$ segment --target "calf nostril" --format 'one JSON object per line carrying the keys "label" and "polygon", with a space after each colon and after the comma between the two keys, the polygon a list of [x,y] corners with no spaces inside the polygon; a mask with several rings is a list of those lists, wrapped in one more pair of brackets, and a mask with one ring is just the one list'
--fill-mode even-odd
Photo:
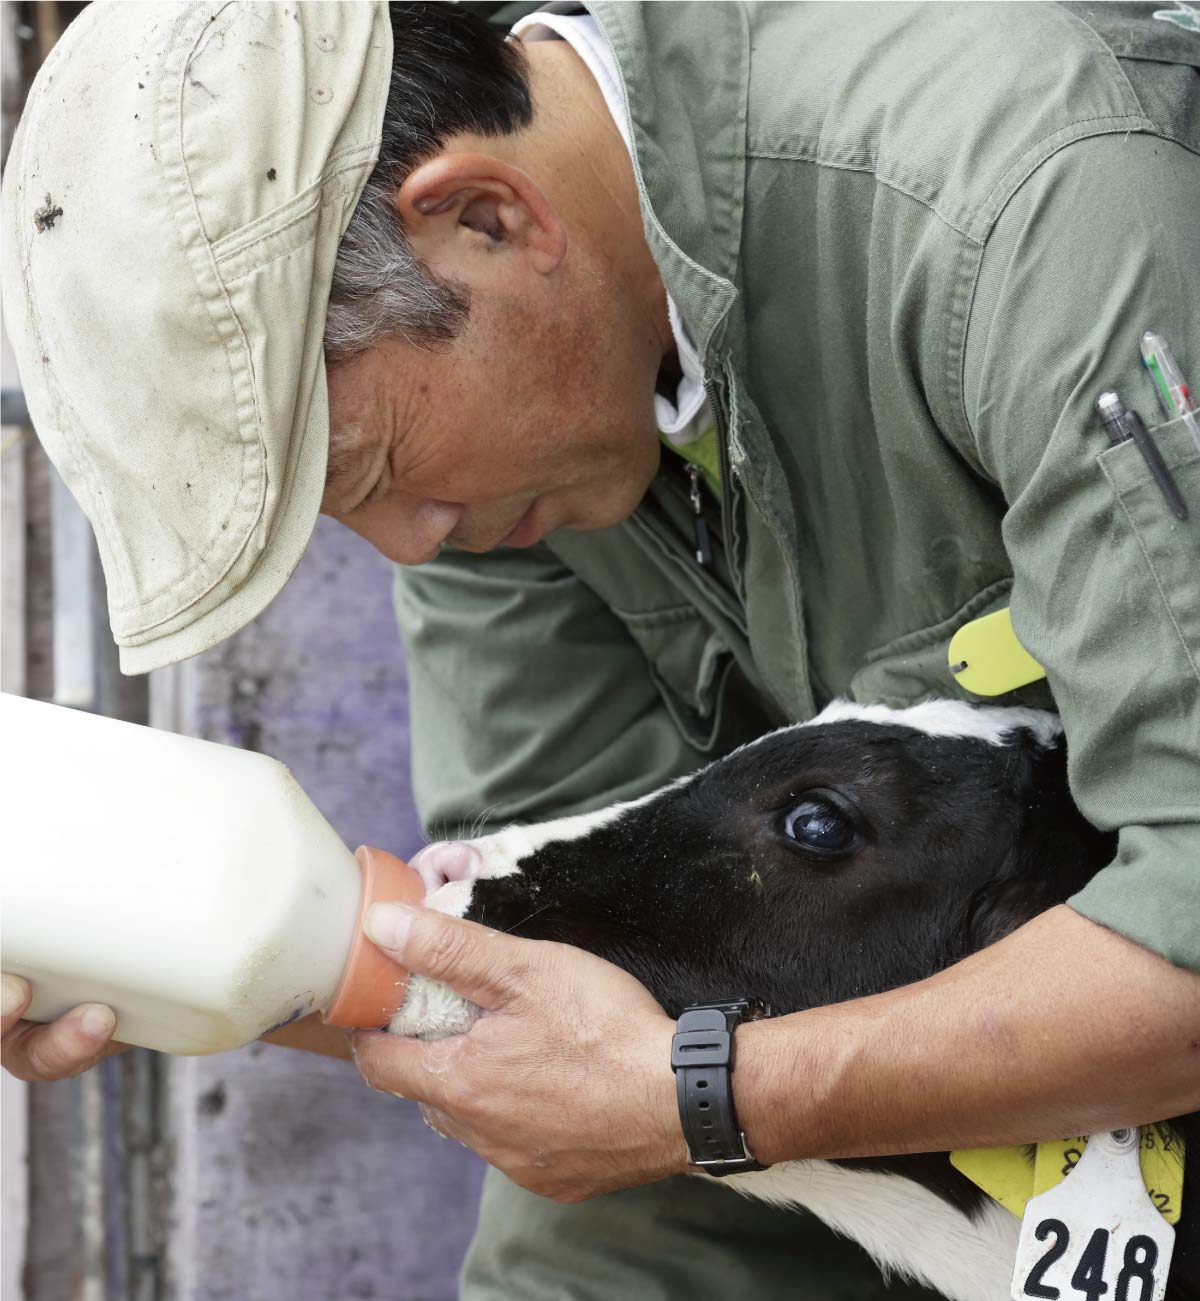
{"label": "calf nostril", "polygon": [[418,871],[425,885],[426,893],[430,894],[449,882],[468,880],[478,875],[482,865],[482,858],[477,849],[465,842],[438,842],[427,846],[416,854],[410,861],[410,865]]}

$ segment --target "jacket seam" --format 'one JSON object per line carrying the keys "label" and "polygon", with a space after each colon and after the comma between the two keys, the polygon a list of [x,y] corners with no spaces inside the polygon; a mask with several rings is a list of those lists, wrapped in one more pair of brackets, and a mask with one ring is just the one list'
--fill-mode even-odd
{"label": "jacket seam", "polygon": [[1075,27],[1084,29],[1085,38],[1111,60],[1116,70],[1138,111],[1142,116],[1146,116],[1144,107],[1121,63],[1121,59],[1099,33],[1060,3],[1056,7]]}
{"label": "jacket seam", "polygon": [[971,243],[960,250],[947,318],[949,322],[946,362],[945,381],[950,392],[950,402],[946,412],[946,427],[942,432],[958,454],[982,477],[991,481],[990,472],[983,466],[976,438],[967,415],[965,388],[965,364],[968,338],[979,278],[986,245]]}
{"label": "jacket seam", "polygon": [[1193,656],[1162,583],[1159,573],[1150,556],[1141,532],[1138,528],[1124,500],[1123,495],[1117,488],[1102,461],[1101,468],[1114,492],[1118,504],[1127,521],[1153,579],[1157,591],[1194,677],[1200,682],[1200,668]]}
{"label": "jacket seam", "polygon": [[866,173],[872,176],[878,185],[905,196],[934,214],[941,222],[964,238],[981,247],[984,241],[956,222],[935,203],[895,180],[881,174],[873,164],[837,161],[817,154],[807,154],[799,151],[769,150],[760,148],[747,150],[747,158],[778,161],[803,162],[834,169]]}
{"label": "jacket seam", "polygon": [[[1118,133],[1110,130],[1077,136],[1058,144],[1035,162],[1006,195],[988,222],[987,235],[979,245],[980,255],[977,261],[962,335],[960,369],[958,388],[961,399],[964,427],[978,463],[989,480],[996,481],[992,469],[984,464],[977,435],[967,408],[965,385],[969,334],[974,320],[975,302],[987,244],[1008,205],[1016,196],[1022,187],[1029,183],[1037,172],[1061,152],[1084,140],[1089,140]],[[1188,143],[1159,130],[1151,125],[1151,129],[1135,128],[1138,133],[1171,140],[1194,153],[1200,152]],[[1022,156],[1026,159],[1032,151],[1052,137],[1046,136]],[[1085,121],[1113,120],[1098,118]],[[990,333],[991,321],[986,325]]]}
{"label": "jacket seam", "polygon": [[897,655],[926,648],[942,639],[949,630],[949,625],[968,621],[975,617],[977,611],[983,609],[1012,588],[1015,578],[1010,574],[993,580],[978,590],[948,614],[943,617],[864,652],[861,663],[862,668],[867,668]]}
{"label": "jacket seam", "polygon": [[[1107,134],[1118,134],[1122,130],[1156,134],[1153,123],[1143,115],[1098,115],[1093,117],[1077,119],[1055,129],[1031,144],[994,183],[978,207],[980,214],[986,213],[995,198],[998,206],[993,214],[984,218],[989,233],[1000,214],[1016,192],[1036,170],[1057,153],[1080,139]],[[1100,122],[1110,124],[1107,130],[1083,131],[1079,129]],[[1054,142],[1050,148],[1045,148],[1050,142]],[[1007,184],[1009,192],[1003,193]],[[987,242],[985,235],[980,242]]]}
{"label": "jacket seam", "polygon": [[1200,156],[1200,144],[1156,126],[1152,130],[1144,132],[1160,139],[1166,140],[1178,145],[1194,155]]}
{"label": "jacket seam", "polygon": [[[992,482],[997,482],[992,468],[984,465],[977,432],[974,428],[968,409],[966,390],[966,363],[971,329],[986,246],[985,241],[976,260],[967,301],[961,336],[957,384],[963,429],[972,454],[971,458],[978,467],[981,474]],[[991,321],[987,327],[990,333]]]}
{"label": "jacket seam", "polygon": [[627,610],[615,605],[610,607],[621,620],[632,628],[650,630],[660,627],[684,623],[703,619],[700,610],[687,602],[651,610],[635,611]]}

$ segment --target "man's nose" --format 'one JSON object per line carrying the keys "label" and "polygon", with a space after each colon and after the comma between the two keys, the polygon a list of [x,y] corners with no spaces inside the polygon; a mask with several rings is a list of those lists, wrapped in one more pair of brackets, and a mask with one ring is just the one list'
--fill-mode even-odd
{"label": "man's nose", "polygon": [[424,848],[411,858],[410,865],[418,871],[425,885],[427,896],[447,883],[472,879],[480,874],[484,861],[478,850],[468,843],[459,841],[433,843]]}

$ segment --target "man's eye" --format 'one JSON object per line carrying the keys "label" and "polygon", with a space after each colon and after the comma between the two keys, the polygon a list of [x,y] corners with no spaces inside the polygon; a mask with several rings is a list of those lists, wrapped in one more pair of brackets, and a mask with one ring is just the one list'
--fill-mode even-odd
{"label": "man's eye", "polygon": [[844,852],[853,846],[856,834],[854,826],[847,812],[829,796],[810,793],[785,816],[784,831],[788,837],[804,848],[826,854]]}

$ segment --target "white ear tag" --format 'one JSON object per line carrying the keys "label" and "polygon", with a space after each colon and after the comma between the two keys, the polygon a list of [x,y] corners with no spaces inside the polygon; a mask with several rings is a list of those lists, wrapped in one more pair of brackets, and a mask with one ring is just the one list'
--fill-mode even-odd
{"label": "white ear tag", "polygon": [[1132,1128],[1091,1136],[1080,1160],[1062,1182],[1028,1201],[1023,1219],[1011,1291],[1014,1301],[1113,1301],[1160,1301],[1164,1296],[1176,1230],[1165,1221],[1146,1191],[1139,1165],[1140,1130]]}

